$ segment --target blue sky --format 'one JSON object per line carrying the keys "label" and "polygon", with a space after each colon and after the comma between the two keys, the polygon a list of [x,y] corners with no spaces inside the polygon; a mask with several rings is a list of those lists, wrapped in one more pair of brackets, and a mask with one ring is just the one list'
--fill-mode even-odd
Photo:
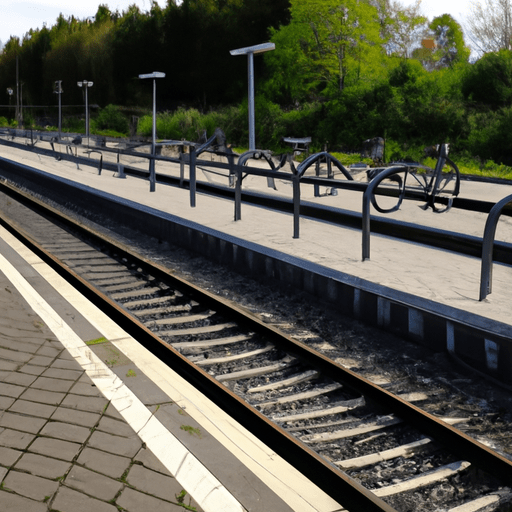
{"label": "blue sky", "polygon": [[[77,2],[61,0],[0,0],[0,40],[4,45],[12,35],[21,37],[31,29],[42,28],[45,23],[48,27],[54,25],[60,13],[67,17],[73,15],[80,19],[94,16],[100,4],[107,4],[111,11],[119,10],[121,12],[125,10],[131,5],[136,4],[144,11],[150,10],[151,4],[150,0],[81,0]],[[163,6],[167,3],[163,1],[158,4]]]}
{"label": "blue sky", "polygon": [[[135,3],[144,11],[150,10],[151,0],[80,0],[80,2],[73,2],[62,0],[0,0],[0,40],[4,45],[12,35],[21,37],[31,29],[42,28],[45,23],[49,26],[53,25],[60,13],[67,17],[73,15],[80,19],[94,16],[99,4],[106,3],[112,11],[118,10],[122,12],[130,5]],[[421,5],[423,13],[430,19],[446,12],[450,14],[461,24],[465,13],[469,11],[471,0],[422,0]],[[400,0],[405,5],[413,4],[415,0]],[[159,5],[164,6],[167,2],[160,0]]]}

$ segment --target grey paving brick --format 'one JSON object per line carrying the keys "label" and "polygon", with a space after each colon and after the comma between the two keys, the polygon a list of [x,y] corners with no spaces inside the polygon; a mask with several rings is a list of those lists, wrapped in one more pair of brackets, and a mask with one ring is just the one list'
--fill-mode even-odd
{"label": "grey paving brick", "polygon": [[72,381],[60,379],[50,378],[39,376],[34,382],[31,386],[31,388],[43,390],[47,391],[67,393],[73,385]]}
{"label": "grey paving brick", "polygon": [[60,393],[48,391],[41,390],[32,388],[28,388],[20,397],[25,400],[30,401],[52,405],[59,405],[65,397],[65,393]]}
{"label": "grey paving brick", "polygon": [[115,420],[115,419],[103,416],[100,421],[98,426],[98,430],[120,436],[127,437],[135,436],[135,432],[131,426],[124,421]]}
{"label": "grey paving brick", "polygon": [[175,478],[158,473],[137,464],[131,467],[127,477],[127,482],[134,487],[141,491],[169,501],[175,500],[175,495],[180,493],[183,488]]}
{"label": "grey paving brick", "polygon": [[22,386],[30,386],[36,377],[25,373],[17,372],[11,372],[9,376],[8,376],[2,381],[12,384],[16,384]]}
{"label": "grey paving brick", "polygon": [[0,359],[0,370],[10,371],[14,371],[18,368],[19,364],[19,363],[11,361]]}
{"label": "grey paving brick", "polygon": [[63,406],[90,412],[103,412],[104,408],[108,403],[107,399],[102,397],[88,397],[77,395],[72,394],[68,394],[65,398],[62,403]]}
{"label": "grey paving brick", "polygon": [[15,398],[11,397],[6,397],[0,396],[0,411],[8,409],[15,401]]}
{"label": "grey paving brick", "polygon": [[59,369],[63,369],[83,371],[83,370],[79,363],[73,358],[72,360],[65,358],[59,357],[52,363],[51,368]]}
{"label": "grey paving brick", "polygon": [[43,373],[46,369],[46,367],[39,366],[35,366],[30,364],[26,364],[19,368],[20,373],[21,372],[26,373],[32,375],[39,375]]}
{"label": "grey paving brick", "polygon": [[48,508],[46,504],[34,501],[25,497],[10,493],[0,490],[0,502],[2,505],[2,512],[47,512]]}
{"label": "grey paving brick", "polygon": [[0,467],[0,482],[2,482],[2,481],[6,475],[9,470],[9,468],[1,466]]}
{"label": "grey paving brick", "polygon": [[30,361],[33,355],[29,353],[21,352],[4,348],[0,348],[0,359],[11,362],[24,363]]}
{"label": "grey paving brick", "polygon": [[99,499],[106,501],[112,500],[121,489],[124,484],[88,469],[74,465],[65,480],[65,484],[68,486],[93,496]]}
{"label": "grey paving brick", "polygon": [[5,429],[0,432],[0,446],[11,448],[19,449],[21,450],[26,449],[29,444],[34,440],[35,436],[32,434],[17,431],[10,429]]}
{"label": "grey paving brick", "polygon": [[81,445],[79,444],[61,440],[49,438],[38,437],[30,447],[30,452],[49,456],[68,461],[72,461],[77,454],[81,447]]}
{"label": "grey paving brick", "polygon": [[42,455],[31,453],[24,453],[15,465],[15,468],[24,471],[28,472],[31,474],[47,478],[48,479],[54,479],[59,478],[65,475],[71,466],[70,462],[63,461]]}
{"label": "grey paving brick", "polygon": [[44,418],[50,418],[57,408],[56,406],[49,405],[26,401],[21,399],[18,399],[13,403],[9,409],[10,412],[15,412],[39,417]]}
{"label": "grey paving brick", "polygon": [[14,464],[20,457],[23,453],[23,452],[9,448],[3,447],[0,446],[0,464],[6,466],[10,466]]}
{"label": "grey paving brick", "polygon": [[14,384],[2,383],[2,386],[0,392],[3,396],[14,397],[12,398],[17,398],[25,391],[25,387],[16,385]]}
{"label": "grey paving brick", "polygon": [[99,397],[103,397],[103,395],[93,383],[87,378],[88,382],[79,382],[75,383],[71,390],[72,393],[77,395],[86,396]]}
{"label": "grey paving brick", "polygon": [[0,337],[0,347],[6,349],[11,350],[15,349],[17,351],[31,354],[35,354],[40,347],[41,343],[36,344],[28,342],[24,342],[18,339],[16,341],[15,347],[12,342],[12,339]]}
{"label": "grey paving brick", "polygon": [[76,442],[81,444],[84,443],[91,433],[91,429],[82,426],[60,422],[52,421],[43,426],[40,432],[40,435],[51,437],[62,440]]}
{"label": "grey paving brick", "polygon": [[32,356],[29,360],[30,364],[38,366],[42,366],[47,367],[51,364],[54,358],[51,357],[35,355],[36,356]]}
{"label": "grey paving brick", "polygon": [[[155,497],[144,494],[128,487],[123,490],[120,496],[116,501],[117,504],[129,512],[184,512],[184,507],[178,505],[176,499],[171,503],[162,500]],[[184,503],[187,505],[195,506],[197,511],[201,512],[202,510],[194,500],[190,501],[188,496],[185,496]]]}
{"label": "grey paving brick", "polygon": [[38,433],[43,426],[46,422],[46,420],[42,418],[27,416],[8,412],[6,412],[0,416],[0,426],[14,429],[35,434]]}
{"label": "grey paving brick", "polygon": [[85,466],[93,470],[104,474],[113,478],[120,478],[125,472],[131,464],[131,459],[127,457],[123,457],[91,448],[86,447],[80,454],[76,462]]}
{"label": "grey paving brick", "polygon": [[124,419],[120,413],[117,410],[110,402],[105,412],[105,415],[116,419],[123,420],[124,422]]}
{"label": "grey paving brick", "polygon": [[161,473],[167,475],[172,476],[170,472],[167,469],[153,453],[152,451],[146,448],[142,448],[135,457],[134,460],[141,463],[145,467]]}
{"label": "grey paving brick", "polygon": [[129,438],[121,437],[109,434],[96,430],[92,435],[88,442],[88,446],[95,448],[111,453],[132,458],[139,450],[141,448],[142,444],[141,440],[136,436]]}
{"label": "grey paving brick", "polygon": [[49,346],[43,346],[37,351],[37,355],[41,355],[53,358],[57,357],[62,351],[63,350],[62,346],[60,349],[55,347]]}
{"label": "grey paving brick", "polygon": [[10,471],[4,482],[5,487],[16,492],[18,494],[35,500],[42,501],[52,496],[59,487],[59,482],[50,480],[25,473],[14,471]]}
{"label": "grey paving brick", "polygon": [[55,412],[51,418],[52,420],[65,422],[83,426],[89,428],[91,428],[97,424],[101,416],[100,412],[95,413],[76,410],[63,407],[59,407]]}
{"label": "grey paving brick", "polygon": [[52,508],[61,512],[118,512],[117,507],[108,503],[92,498],[72,489],[62,486],[52,504]]}
{"label": "grey paving brick", "polygon": [[46,370],[42,373],[42,377],[55,378],[68,380],[75,381],[79,379],[82,375],[84,373],[83,370],[66,369],[56,368],[53,366]]}

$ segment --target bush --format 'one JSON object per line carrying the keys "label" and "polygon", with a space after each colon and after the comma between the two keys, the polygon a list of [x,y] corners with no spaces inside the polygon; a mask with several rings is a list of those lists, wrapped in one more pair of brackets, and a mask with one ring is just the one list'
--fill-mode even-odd
{"label": "bush", "polygon": [[4,116],[0,117],[0,127],[7,127],[9,126],[9,122]]}
{"label": "bush", "polygon": [[94,121],[94,126],[95,130],[104,130],[117,132],[121,134],[127,135],[129,131],[129,125],[128,121],[119,108],[111,104],[100,110]]}

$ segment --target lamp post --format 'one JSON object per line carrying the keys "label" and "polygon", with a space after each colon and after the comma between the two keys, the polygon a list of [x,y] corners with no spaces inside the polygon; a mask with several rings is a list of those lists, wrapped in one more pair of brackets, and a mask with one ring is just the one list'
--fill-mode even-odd
{"label": "lamp post", "polygon": [[54,93],[59,95],[58,96],[59,113],[58,116],[58,137],[59,141],[61,140],[62,122],[62,114],[61,95],[63,91],[62,88],[62,80],[56,80],[55,83]]}
{"label": "lamp post", "polygon": [[255,144],[255,118],[254,95],[254,54],[262,53],[268,51],[275,50],[275,43],[263,43],[263,44],[232,50],[229,53],[234,56],[239,55],[247,55],[248,59],[248,88],[249,124],[249,150],[253,150],[256,149]]}
{"label": "lamp post", "polygon": [[[140,74],[138,79],[153,79],[153,102],[152,125],[152,154],[154,158],[156,151],[156,78],[165,78],[165,73],[161,72],[154,72],[149,74]],[[150,161],[150,192],[155,192],[155,161],[153,157]]]}
{"label": "lamp post", "polygon": [[[88,98],[88,88],[93,86],[93,82],[91,81],[84,80],[76,83],[79,87],[83,87],[85,90],[85,99],[86,121],[86,136],[88,140],[89,138],[89,119]],[[89,139],[88,142],[89,144]]]}

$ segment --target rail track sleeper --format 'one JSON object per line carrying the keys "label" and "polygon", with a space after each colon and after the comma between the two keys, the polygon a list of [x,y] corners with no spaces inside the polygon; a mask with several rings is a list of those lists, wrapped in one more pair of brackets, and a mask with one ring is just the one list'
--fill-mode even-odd
{"label": "rail track sleeper", "polygon": [[130,309],[134,309],[146,306],[147,305],[163,304],[170,301],[174,301],[179,295],[175,293],[170,295],[155,297],[142,300],[128,301],[123,303],[123,307]]}
{"label": "rail track sleeper", "polygon": [[128,276],[133,275],[125,269],[113,272],[112,271],[106,272],[84,272],[82,275],[84,278],[94,282],[102,279],[117,278],[121,276]]}
{"label": "rail track sleeper", "polygon": [[145,283],[138,281],[134,281],[132,282],[126,282],[118,284],[102,285],[95,283],[96,285],[101,286],[103,291],[107,293],[113,293],[118,292],[124,290],[130,290],[141,289],[145,287]]}
{"label": "rail track sleeper", "polygon": [[316,434],[302,436],[299,440],[311,444],[323,443],[346,438],[353,437],[387,428],[399,424],[403,423],[403,419],[394,417],[390,415],[379,419],[378,421],[369,423],[352,429]]}
{"label": "rail track sleeper", "polygon": [[243,352],[236,354],[223,357],[211,358],[207,358],[199,360],[194,361],[196,365],[203,366],[218,364],[222,364],[235,361],[251,358],[271,351],[275,349],[274,345],[266,345],[265,347],[250,351]]}
{"label": "rail track sleeper", "polygon": [[276,390],[291,386],[308,381],[317,377],[320,375],[320,372],[313,370],[309,370],[293,376],[286,379],[280,380],[267,384],[251,388],[247,390],[247,393],[258,393],[267,391],[272,390]]}
{"label": "rail track sleeper", "polygon": [[504,498],[508,501],[512,501],[512,494],[508,492],[508,498],[505,492],[501,496],[497,494],[490,494],[486,496],[478,498],[474,500],[450,509],[446,512],[490,512],[491,510],[495,510],[495,506],[499,505],[501,502],[505,501]]}
{"label": "rail track sleeper", "polygon": [[147,296],[161,291],[161,289],[157,287],[148,288],[144,288],[137,290],[122,292],[110,294],[110,297],[115,300],[129,299],[132,298]]}
{"label": "rail track sleeper", "polygon": [[402,445],[398,447],[355,458],[337,461],[334,461],[334,464],[344,470],[354,469],[372,465],[399,457],[408,458],[412,457],[421,452],[432,449],[432,440],[425,437],[419,440]]}
{"label": "rail track sleeper", "polygon": [[463,471],[470,466],[470,462],[464,461],[459,461],[435,469],[426,473],[416,476],[402,482],[370,491],[379,497],[385,497],[400,493],[415,490],[442,481]]}
{"label": "rail track sleeper", "polygon": [[252,335],[245,335],[240,335],[222,338],[213,339],[207,340],[203,340],[188,342],[177,342],[171,344],[173,348],[180,350],[190,348],[207,348],[238,343],[243,341],[247,341],[251,339]]}
{"label": "rail track sleeper", "polygon": [[220,331],[236,327],[238,327],[236,323],[228,322],[228,323],[212,325],[185,329],[181,329],[161,331],[157,332],[161,336],[180,336],[201,334],[217,332]]}
{"label": "rail track sleeper", "polygon": [[284,396],[277,398],[277,399],[264,402],[255,403],[254,406],[261,408],[265,408],[273,406],[296,401],[305,400],[328,394],[340,389],[343,387],[342,384],[337,383],[333,383],[326,386],[319,388],[298,393],[292,395]]}
{"label": "rail track sleeper", "polygon": [[187,314],[169,318],[165,318],[144,322],[147,327],[157,326],[174,325],[178,325],[196,322],[208,319],[215,315],[215,312],[209,310],[208,312],[196,314]]}
{"label": "rail track sleeper", "polygon": [[166,307],[148,309],[140,310],[135,311],[134,313],[137,317],[141,318],[147,316],[152,316],[160,314],[169,314],[179,312],[189,312],[193,307],[189,304],[182,304],[184,305],[164,306]]}
{"label": "rail track sleeper", "polygon": [[364,397],[354,399],[345,401],[341,403],[331,404],[331,406],[327,408],[316,410],[300,412],[293,414],[280,416],[276,415],[272,417],[273,420],[281,424],[312,419],[317,419],[321,417],[338,414],[366,405],[366,402]]}
{"label": "rail track sleeper", "polygon": [[287,356],[278,362],[271,365],[248,369],[246,370],[241,370],[225,374],[217,375],[214,378],[220,382],[224,382],[228,381],[245,379],[264,375],[282,370],[289,367],[294,364],[297,364],[297,359]]}

